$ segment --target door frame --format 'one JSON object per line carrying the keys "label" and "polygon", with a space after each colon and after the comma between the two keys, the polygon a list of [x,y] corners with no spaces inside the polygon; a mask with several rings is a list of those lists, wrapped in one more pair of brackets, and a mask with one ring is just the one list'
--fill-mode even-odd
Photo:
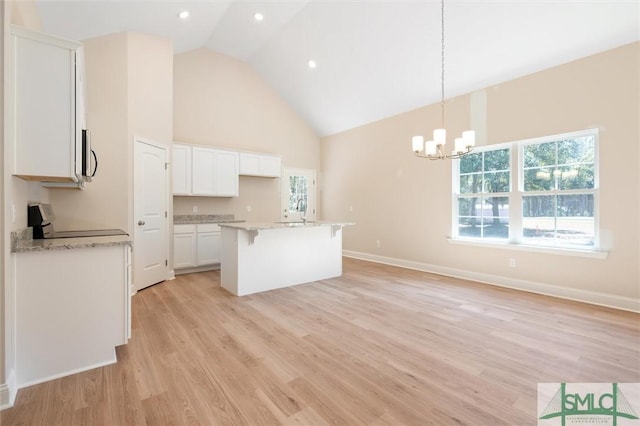
{"label": "door frame", "polygon": [[138,289],[136,281],[135,283],[136,251],[135,237],[137,228],[136,213],[136,198],[136,170],[138,166],[135,154],[136,150],[136,145],[140,143],[149,145],[161,149],[165,151],[165,187],[165,205],[167,213],[167,219],[165,222],[165,244],[167,263],[165,270],[166,280],[175,278],[169,263],[172,259],[171,235],[170,233],[172,229],[171,225],[173,216],[172,205],[170,174],[169,166],[171,158],[171,146],[169,145],[146,138],[134,135],[133,152],[133,168],[132,191],[133,198],[131,220],[131,227],[133,234],[132,260],[131,264],[132,272],[132,278],[131,295],[137,294]]}

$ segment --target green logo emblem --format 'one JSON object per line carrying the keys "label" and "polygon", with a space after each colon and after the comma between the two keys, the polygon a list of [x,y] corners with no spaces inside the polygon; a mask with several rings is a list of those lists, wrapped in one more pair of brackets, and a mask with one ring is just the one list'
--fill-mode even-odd
{"label": "green logo emblem", "polygon": [[[632,405],[621,391],[617,383],[611,383],[610,388],[605,390],[602,388],[603,384],[571,384],[572,390],[568,392],[566,383],[560,383],[559,389],[555,393],[540,415],[539,420],[559,418],[562,426],[565,426],[568,418],[572,424],[610,423],[606,419],[612,420],[612,426],[617,426],[620,418],[635,420],[639,419]],[[539,394],[541,388],[539,383]]]}

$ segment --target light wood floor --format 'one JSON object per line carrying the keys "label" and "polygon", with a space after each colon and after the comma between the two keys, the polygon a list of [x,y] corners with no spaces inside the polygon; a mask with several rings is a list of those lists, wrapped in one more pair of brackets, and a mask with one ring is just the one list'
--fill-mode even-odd
{"label": "light wood floor", "polygon": [[20,390],[14,407],[1,413],[1,425],[275,425],[282,424],[317,425],[501,425],[536,424],[538,382],[640,382],[640,315],[608,309],[345,258],[343,277],[240,298],[232,296],[220,287],[218,271],[180,276],[176,279],[144,290],[133,297],[133,335],[129,344],[117,349],[119,363]]}

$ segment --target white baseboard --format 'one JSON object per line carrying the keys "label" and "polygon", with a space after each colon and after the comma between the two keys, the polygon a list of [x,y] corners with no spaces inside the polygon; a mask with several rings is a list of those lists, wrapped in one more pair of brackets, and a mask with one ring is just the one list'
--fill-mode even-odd
{"label": "white baseboard", "polygon": [[113,354],[112,358],[95,364],[72,370],[37,379],[29,382],[21,383],[19,386],[20,389],[30,386],[42,383],[64,377],[102,367],[116,363],[117,361],[116,353],[114,348]]}
{"label": "white baseboard", "polygon": [[343,250],[343,255],[347,257],[405,268],[474,281],[486,284],[509,288],[545,295],[628,311],[640,313],[640,299],[637,299],[581,289],[565,287],[518,279],[495,275],[481,273],[459,269],[394,258],[347,250]]}
{"label": "white baseboard", "polygon": [[14,404],[17,392],[17,388],[15,374],[15,370],[12,369],[8,376],[7,382],[3,384],[0,384],[0,410],[12,407]]}
{"label": "white baseboard", "polygon": [[179,268],[174,271],[175,275],[179,275],[192,273],[209,271],[214,270],[219,270],[220,268],[220,264],[218,263],[219,264],[204,265],[204,266],[185,268]]}

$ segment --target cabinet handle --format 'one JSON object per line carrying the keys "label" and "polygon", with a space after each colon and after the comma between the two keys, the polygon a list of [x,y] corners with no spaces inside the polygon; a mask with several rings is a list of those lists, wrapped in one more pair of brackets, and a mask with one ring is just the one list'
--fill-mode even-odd
{"label": "cabinet handle", "polygon": [[139,226],[141,226],[145,225],[145,221],[143,220],[139,220],[138,223]]}

